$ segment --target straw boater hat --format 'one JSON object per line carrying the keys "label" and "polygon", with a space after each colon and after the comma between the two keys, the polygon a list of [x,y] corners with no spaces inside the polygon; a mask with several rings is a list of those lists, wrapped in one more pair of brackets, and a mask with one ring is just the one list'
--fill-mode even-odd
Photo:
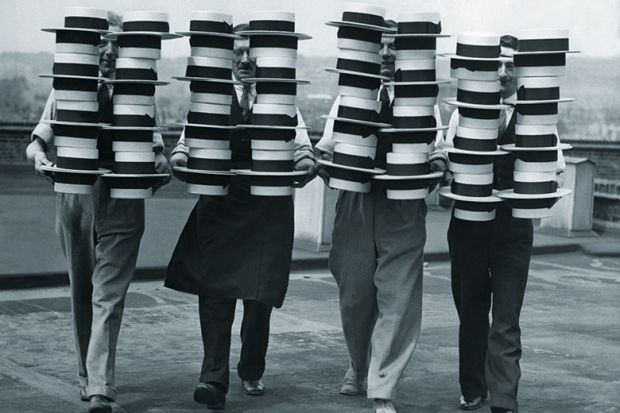
{"label": "straw boater hat", "polygon": [[374,178],[385,182],[388,199],[424,199],[428,194],[428,187],[433,183],[443,176],[443,172],[431,172],[428,160],[428,153],[402,153],[390,152],[386,154],[387,166],[385,175],[376,175]]}
{"label": "straw boater hat", "polygon": [[311,35],[295,32],[295,14],[287,11],[275,11],[269,10],[267,11],[258,11],[253,13],[249,21],[249,29],[236,33],[241,36],[280,36],[293,37],[300,40],[311,39]]}
{"label": "straw boater hat", "polygon": [[501,148],[508,151],[554,151],[573,148],[570,144],[559,143],[557,136],[557,130],[555,125],[525,125],[515,124],[515,143],[502,145]]}
{"label": "straw boater hat", "polygon": [[336,143],[332,161],[324,160],[318,160],[317,162],[328,167],[328,170],[330,175],[329,186],[336,189],[365,193],[370,191],[371,179],[371,175],[384,173],[385,170],[374,167],[374,160],[376,153],[376,147],[355,145],[342,143]]}
{"label": "straw boater hat", "polygon": [[159,174],[155,172],[155,155],[152,150],[149,152],[144,151],[136,152],[115,151],[114,156],[114,173],[102,175],[104,182],[110,189],[110,198],[135,199],[142,199],[152,197],[152,186],[162,179],[169,176],[168,174]]}
{"label": "straw boater hat", "polygon": [[520,77],[525,77],[536,76],[540,77],[555,76],[561,76],[565,74],[566,54],[579,52],[574,50],[569,50],[568,29],[531,29],[517,33],[518,43],[517,50],[506,50],[506,54],[514,58],[515,76]]}
{"label": "straw boater hat", "polygon": [[231,170],[232,160],[231,162],[232,153],[230,149],[212,149],[214,148],[198,149],[190,146],[188,162],[186,167],[174,167],[175,176],[188,183],[188,192],[203,195],[207,195],[222,196],[228,194],[228,184],[230,177],[235,174]]}
{"label": "straw boater hat", "polygon": [[453,213],[454,217],[466,221],[474,221],[483,222],[495,220],[497,202],[472,202],[456,200],[454,204]]}
{"label": "straw boater hat", "polygon": [[276,56],[263,56],[259,57],[256,57],[256,77],[243,79],[244,83],[258,83],[262,82],[277,83],[309,84],[309,81],[296,78],[296,58],[292,58]]}
{"label": "straw boater hat", "polygon": [[344,49],[339,49],[337,63],[335,68],[325,68],[326,71],[336,73],[353,75],[383,80],[389,80],[389,78],[381,75],[380,71],[382,59],[378,53],[374,53],[363,51]]}
{"label": "straw boater hat", "polygon": [[[185,36],[194,36],[217,37],[232,39],[240,38],[241,37],[233,33],[232,15],[217,11],[201,11],[192,11],[190,14],[190,23],[188,31],[177,32],[177,34]],[[222,47],[216,47],[222,49],[232,49],[232,44],[228,43],[222,43]]]}
{"label": "straw boater hat", "polygon": [[368,126],[377,127],[389,127],[389,124],[381,123],[379,120],[379,115],[381,108],[381,101],[374,99],[366,99],[342,95],[340,98],[337,114],[335,116],[327,115],[321,115],[322,118]]}
{"label": "straw boater hat", "polygon": [[501,57],[500,36],[492,33],[466,32],[458,34],[457,39],[457,49],[456,54],[441,54],[451,58],[450,67],[451,78],[467,80],[497,81],[497,73],[501,61],[510,60],[510,58]]}
{"label": "straw boater hat", "polygon": [[[70,32],[87,32],[99,34],[109,34],[108,11],[104,10],[87,7],[67,7],[65,10],[64,27],[52,28],[43,28],[42,31],[55,33]],[[100,42],[98,38],[96,42]]]}
{"label": "straw boater hat", "polygon": [[339,27],[346,27],[364,29],[375,31],[382,33],[390,33],[395,31],[395,29],[388,27],[385,22],[385,8],[364,3],[348,2],[345,5],[341,20],[337,21],[328,21],[326,24],[330,26]]}
{"label": "straw boater hat", "polygon": [[397,39],[416,38],[433,38],[450,37],[450,34],[441,34],[442,28],[440,18],[440,14],[435,12],[400,12],[398,15],[397,33],[387,33],[386,36],[391,36]]}
{"label": "straw boater hat", "polygon": [[201,81],[215,83],[242,84],[240,81],[232,79],[232,60],[227,58],[212,57],[190,56],[188,59],[185,76],[178,76],[172,77],[178,80],[191,81]]}
{"label": "straw boater hat", "polygon": [[125,36],[153,36],[164,40],[183,37],[180,34],[170,33],[168,13],[159,11],[128,11],[123,14],[122,32],[109,33],[106,37],[113,38],[121,38]]}
{"label": "straw boater hat", "polygon": [[517,79],[517,99],[507,101],[506,103],[521,105],[530,105],[550,103],[572,102],[573,98],[560,97],[560,87],[558,77],[521,77]]}
{"label": "straw boater hat", "polygon": [[307,171],[294,171],[293,150],[260,150],[252,149],[252,158],[251,169],[243,169],[234,171],[239,174],[250,176],[250,194],[258,196],[288,196],[292,195],[292,186],[295,182],[295,178],[307,174]]}
{"label": "straw boater hat", "polygon": [[453,182],[450,187],[442,187],[439,191],[440,195],[459,201],[492,203],[501,201],[497,196],[497,191],[492,189],[493,183],[493,172],[489,173],[455,173]]}
{"label": "straw boater hat", "polygon": [[99,167],[98,169],[98,151],[96,148],[74,147],[67,147],[57,146],[56,151],[56,164],[51,166],[42,166],[43,171],[52,172],[54,176],[54,191],[58,192],[78,194],[91,194],[93,191],[93,186],[98,176],[110,171]]}

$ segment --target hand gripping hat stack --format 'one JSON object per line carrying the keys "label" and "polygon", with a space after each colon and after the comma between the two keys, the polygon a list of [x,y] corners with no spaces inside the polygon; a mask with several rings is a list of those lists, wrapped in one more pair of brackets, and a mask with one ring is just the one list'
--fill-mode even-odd
{"label": "hand gripping hat stack", "polygon": [[310,83],[296,78],[297,46],[299,40],[310,39],[310,36],[295,31],[295,14],[287,11],[260,11],[252,14],[248,30],[237,32],[240,35],[249,37],[250,56],[256,60],[256,77],[243,79],[244,83],[256,83],[256,101],[252,107],[252,123],[237,125],[248,130],[251,137],[252,158],[251,169],[236,170],[237,174],[250,176],[250,193],[256,196],[291,196],[293,191],[292,186],[296,177],[307,173],[307,171],[294,171],[293,152],[296,129],[308,129],[303,125],[298,125],[297,108],[295,104],[297,85]]}
{"label": "hand gripping hat stack", "polygon": [[228,194],[228,184],[232,175],[231,168],[230,131],[235,127],[230,125],[233,85],[242,83],[232,80],[232,64],[234,40],[240,36],[233,34],[232,16],[218,11],[193,11],[191,15],[189,31],[178,33],[189,37],[191,50],[185,75],[176,79],[190,82],[191,99],[190,108],[184,130],[185,136],[185,143],[189,148],[189,157],[187,167],[174,167],[175,176],[187,183],[188,192],[201,195],[222,196]]}
{"label": "hand gripping hat stack", "polygon": [[443,172],[431,172],[427,156],[434,148],[434,142],[437,131],[447,127],[437,127],[434,108],[439,90],[438,85],[448,81],[436,79],[435,63],[436,53],[436,38],[449,36],[442,33],[439,13],[403,12],[398,15],[398,33],[385,35],[394,37],[396,52],[394,81],[384,83],[394,87],[393,126],[380,131],[390,138],[392,146],[392,152],[387,153],[387,173],[374,178],[382,181],[386,184],[387,198],[392,199],[424,199],[428,194],[428,188],[442,176]]}
{"label": "hand gripping hat stack", "polygon": [[382,34],[395,31],[386,25],[384,18],[385,8],[363,3],[346,3],[341,21],[330,21],[325,24],[338,28],[338,60],[335,68],[326,68],[327,71],[337,73],[339,77],[338,83],[339,101],[337,112],[334,116],[324,115],[323,118],[334,119],[333,134],[335,145],[332,161],[320,160],[318,162],[327,166],[330,174],[329,187],[356,192],[370,192],[371,176],[385,171],[374,167],[377,144],[377,128],[391,126],[380,122],[379,118],[381,103],[377,98],[381,80],[386,78],[380,75],[381,65],[380,51]]}
{"label": "hand gripping hat stack", "polygon": [[459,118],[454,141],[454,148],[449,148],[449,170],[453,173],[454,177],[451,187],[440,188],[439,194],[455,200],[454,217],[469,221],[489,221],[495,219],[495,205],[501,200],[493,189],[493,157],[507,153],[498,149],[497,143],[500,118],[500,111],[510,106],[500,103],[500,93],[501,87],[497,77],[499,65],[504,58],[500,57],[500,36],[492,33],[460,33],[457,37],[457,48],[456,55],[451,55],[451,76],[457,79],[457,98],[446,99],[447,103],[458,107]]}
{"label": "hand gripping hat stack", "polygon": [[565,54],[576,52],[569,50],[568,29],[535,29],[525,30],[518,34],[518,50],[510,53],[514,57],[515,74],[518,78],[517,100],[513,102],[517,115],[515,130],[515,143],[501,146],[505,150],[515,152],[514,176],[514,189],[499,192],[498,196],[504,199],[511,206],[513,216],[519,218],[540,218],[551,215],[550,209],[559,198],[569,194],[570,190],[558,187],[556,180],[557,158],[558,150],[571,149],[570,145],[560,144],[557,137],[558,103],[573,101],[560,95],[559,77],[565,73]]}
{"label": "hand gripping hat stack", "polygon": [[109,171],[98,168],[99,154],[97,148],[98,131],[100,127],[97,94],[99,80],[99,45],[102,34],[108,33],[108,11],[83,7],[67,7],[63,27],[42,29],[56,34],[56,49],[52,74],[44,74],[40,76],[53,78],[54,93],[56,100],[56,118],[50,122],[55,136],[54,142],[57,156],[56,165],[50,167],[44,166],[43,169],[54,173],[54,191],[59,192],[81,194],[92,193],[97,176]]}
{"label": "hand gripping hat stack", "polygon": [[116,61],[115,79],[105,81],[114,85],[113,116],[113,125],[104,128],[111,130],[113,135],[114,173],[103,175],[104,181],[109,188],[111,198],[143,199],[152,197],[152,187],[168,174],[157,174],[155,170],[155,155],[153,151],[153,132],[159,129],[156,125],[154,100],[155,86],[168,84],[158,80],[156,62],[161,56],[161,40],[175,38],[180,36],[170,33],[167,13],[155,11],[130,11],[123,15],[122,32],[112,33],[106,36],[117,41],[119,48],[119,56]]}

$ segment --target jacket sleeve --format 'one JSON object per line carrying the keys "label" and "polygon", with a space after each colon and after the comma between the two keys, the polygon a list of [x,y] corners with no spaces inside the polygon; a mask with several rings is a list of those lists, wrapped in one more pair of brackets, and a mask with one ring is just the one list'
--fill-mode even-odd
{"label": "jacket sleeve", "polygon": [[[301,129],[296,129],[296,133],[294,145],[294,162],[296,163],[302,159],[308,158],[314,161],[315,157],[307,130],[303,128]],[[298,126],[305,127],[306,125],[301,114],[297,108]]]}
{"label": "jacket sleeve", "polygon": [[[333,139],[333,135],[334,119],[327,118],[322,136],[315,148],[321,153],[326,154],[330,156],[333,155],[335,145],[335,141]],[[329,113],[329,116],[336,116],[338,108],[340,99],[340,94],[334,101]]]}
{"label": "jacket sleeve", "polygon": [[[448,159],[446,150],[445,149],[445,141],[443,133],[443,130],[437,130],[435,141],[435,149],[430,153],[428,158],[429,162],[438,161],[442,161],[444,165],[444,171],[447,167]],[[438,105],[434,106],[435,117],[437,121],[437,127],[443,126]]]}
{"label": "jacket sleeve", "polygon": [[56,113],[56,101],[54,95],[54,91],[52,90],[49,95],[47,100],[39,122],[34,129],[31,134],[31,140],[33,140],[37,137],[41,139],[46,145],[46,149],[50,147],[53,143],[54,139],[54,133],[52,128],[49,123],[44,123],[44,121],[54,120]]}

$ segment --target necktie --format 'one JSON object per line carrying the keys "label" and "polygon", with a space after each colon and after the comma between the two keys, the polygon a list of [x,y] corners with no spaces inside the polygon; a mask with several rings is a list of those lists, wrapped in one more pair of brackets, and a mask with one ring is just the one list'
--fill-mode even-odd
{"label": "necktie", "polygon": [[506,130],[507,124],[506,113],[506,109],[501,109],[503,110],[500,110],[499,124],[498,133],[498,138],[501,138],[504,134]]}
{"label": "necktie", "polygon": [[247,84],[244,84],[243,88],[243,92],[241,98],[239,102],[240,107],[242,110],[243,119],[245,120],[248,118],[250,111],[251,88],[251,85]]}
{"label": "necktie", "polygon": [[110,123],[112,122],[113,110],[111,94],[111,84],[102,83],[99,88],[97,95],[98,104],[99,122]]}
{"label": "necktie", "polygon": [[380,92],[379,99],[381,102],[380,117],[380,121],[384,123],[393,123],[390,114],[390,99],[388,89],[385,87],[383,87]]}

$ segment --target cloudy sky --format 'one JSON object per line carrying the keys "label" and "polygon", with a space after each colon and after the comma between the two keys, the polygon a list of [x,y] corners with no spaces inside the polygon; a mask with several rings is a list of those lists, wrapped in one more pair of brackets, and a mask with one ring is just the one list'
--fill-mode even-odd
{"label": "cloudy sky", "polygon": [[[9,51],[35,52],[40,51],[54,52],[54,36],[39,30],[44,27],[57,27],[62,25],[65,7],[78,5],[114,10],[120,12],[131,10],[157,10],[169,12],[172,31],[188,30],[190,11],[195,10],[219,10],[233,14],[235,24],[248,20],[253,10],[289,10],[296,13],[297,30],[314,36],[312,40],[300,42],[299,52],[306,55],[336,55],[336,29],[325,25],[325,21],[338,19],[346,2],[338,0],[271,0],[251,1],[229,0],[67,0],[0,0],[0,52]],[[616,56],[620,54],[620,1],[616,0],[389,0],[374,1],[387,9],[386,17],[397,20],[398,10],[413,11],[435,11],[441,14],[443,32],[453,34],[463,31],[487,31],[499,33],[516,33],[519,29],[557,27],[570,29],[571,48],[581,50],[583,56]],[[164,42],[163,55],[170,57],[190,55],[187,38]],[[454,49],[455,37],[438,41],[438,50],[448,52]]]}

